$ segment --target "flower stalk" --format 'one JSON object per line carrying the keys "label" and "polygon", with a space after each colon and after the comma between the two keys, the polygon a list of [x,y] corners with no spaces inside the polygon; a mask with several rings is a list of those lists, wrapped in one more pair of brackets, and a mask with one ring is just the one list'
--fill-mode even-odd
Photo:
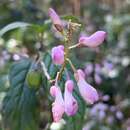
{"label": "flower stalk", "polygon": [[[69,58],[69,46],[71,43],[72,38],[72,34],[73,30],[71,25],[71,21],[69,21],[68,25],[68,29],[66,34],[67,34],[66,36],[64,32],[63,34],[65,35],[63,35],[65,40],[64,41],[65,48],[63,49],[65,50],[64,53],[64,63],[63,63],[61,68],[59,72],[57,73],[58,77],[57,79],[60,80],[63,72],[66,66],[67,62]],[[72,69],[74,70],[74,66]],[[72,67],[72,66],[71,65],[71,67]]]}

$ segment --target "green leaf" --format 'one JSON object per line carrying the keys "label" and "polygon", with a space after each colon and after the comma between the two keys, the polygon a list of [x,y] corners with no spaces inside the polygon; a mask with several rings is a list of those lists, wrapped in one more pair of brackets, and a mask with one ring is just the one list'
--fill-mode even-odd
{"label": "green leaf", "polygon": [[34,30],[38,33],[41,33],[46,31],[50,29],[51,23],[51,21],[47,20],[45,20],[44,23],[39,25],[40,24],[33,24],[29,27]]}
{"label": "green leaf", "polygon": [[44,59],[43,60],[47,69],[49,68],[52,62],[51,55],[48,53],[47,52],[44,56]]}
{"label": "green leaf", "polygon": [[32,62],[30,59],[24,59],[14,64],[11,69],[10,76],[10,87],[5,98],[4,97],[2,113],[3,115],[3,119],[5,130],[7,129],[14,130],[38,130],[38,120],[39,116],[38,103],[36,95],[36,91],[29,89],[29,88],[26,82],[26,77],[29,70],[31,68]]}
{"label": "green leaf", "polygon": [[12,23],[11,23],[7,25],[0,30],[0,37],[1,37],[7,32],[17,28],[21,28],[26,27],[31,25],[31,24],[23,22],[14,22]]}

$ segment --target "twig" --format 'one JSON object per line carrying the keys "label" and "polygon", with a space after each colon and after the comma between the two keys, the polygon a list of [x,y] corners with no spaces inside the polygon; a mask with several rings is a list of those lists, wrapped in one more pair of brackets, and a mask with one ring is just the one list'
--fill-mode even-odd
{"label": "twig", "polygon": [[70,50],[81,46],[80,45],[78,42],[77,44],[69,47]]}
{"label": "twig", "polygon": [[51,78],[48,72],[47,73],[47,69],[43,61],[41,63],[44,73],[48,80],[52,79]]}

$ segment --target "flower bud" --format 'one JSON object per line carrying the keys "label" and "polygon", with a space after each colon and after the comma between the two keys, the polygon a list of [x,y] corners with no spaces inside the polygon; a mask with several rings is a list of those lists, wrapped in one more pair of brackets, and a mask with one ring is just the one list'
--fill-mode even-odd
{"label": "flower bud", "polygon": [[79,39],[79,44],[85,46],[89,46],[87,47],[93,48],[99,46],[101,44],[102,44],[106,37],[106,32],[102,31],[98,31],[96,32],[90,36],[89,37],[85,36],[81,36]]}
{"label": "flower bud", "polygon": [[72,94],[73,90],[74,84],[72,80],[67,80],[65,84],[65,91],[64,95],[65,107],[65,112],[68,116],[72,116],[75,115],[78,109],[78,104],[76,100],[73,96]]}
{"label": "flower bud", "polygon": [[71,93],[72,93],[74,88],[74,84],[72,80],[67,80],[65,84],[66,88],[66,90],[67,90]]}
{"label": "flower bud", "polygon": [[76,75],[75,73],[76,78],[80,93],[84,100],[88,103],[92,104],[99,99],[98,93],[97,93],[96,89],[86,82],[84,78],[82,72],[83,74],[83,71],[79,69],[79,71],[78,69]]}
{"label": "flower bud", "polygon": [[54,9],[50,8],[49,11],[49,15],[54,25],[59,32],[62,32],[63,30],[63,26],[60,18],[56,12],[55,13]]}
{"label": "flower bud", "polygon": [[51,53],[52,59],[54,64],[60,65],[64,63],[64,46],[62,45],[58,45],[60,46],[53,47]]}
{"label": "flower bud", "polygon": [[64,103],[62,95],[60,88],[56,86],[52,86],[50,90],[51,95],[55,97],[55,100],[53,104],[52,105],[52,111],[54,122],[56,122],[60,121],[64,113]]}
{"label": "flower bud", "polygon": [[53,86],[50,88],[50,92],[51,96],[56,97],[56,93],[58,90],[59,89],[55,86]]}

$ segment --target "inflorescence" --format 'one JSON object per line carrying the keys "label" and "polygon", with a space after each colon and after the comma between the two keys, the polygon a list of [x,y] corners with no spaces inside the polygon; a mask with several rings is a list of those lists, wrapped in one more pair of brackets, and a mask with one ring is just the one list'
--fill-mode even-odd
{"label": "inflorescence", "polygon": [[93,34],[89,36],[80,36],[79,39],[78,43],[74,45],[71,45],[72,35],[76,28],[81,26],[80,25],[80,24],[69,21],[67,24],[67,30],[65,27],[62,20],[60,18],[55,11],[51,8],[49,10],[49,15],[51,19],[54,26],[58,32],[60,32],[64,39],[64,41],[62,45],[59,45],[52,48],[51,54],[53,63],[57,65],[61,65],[61,68],[59,72],[57,72],[57,75],[54,81],[55,81],[54,85],[50,88],[50,93],[52,97],[54,97],[55,100],[52,105],[52,112],[54,121],[57,122],[61,119],[64,113],[66,113],[67,116],[72,116],[76,114],[78,110],[78,103],[76,99],[74,98],[73,94],[74,88],[74,84],[73,80],[69,79],[66,81],[65,86],[64,92],[64,96],[63,98],[62,93],[58,83],[62,77],[62,74],[66,67],[66,64],[69,63],[74,73],[74,76],[78,86],[80,94],[85,101],[86,102],[92,104],[97,101],[98,101],[99,97],[97,92],[95,88],[85,81],[85,76],[84,72],[80,69],[76,69],[74,65],[69,58],[69,53],[70,53],[72,49],[76,48],[85,47],[94,48],[98,46],[103,43],[103,42],[106,37],[106,32],[102,31],[98,31]]}

